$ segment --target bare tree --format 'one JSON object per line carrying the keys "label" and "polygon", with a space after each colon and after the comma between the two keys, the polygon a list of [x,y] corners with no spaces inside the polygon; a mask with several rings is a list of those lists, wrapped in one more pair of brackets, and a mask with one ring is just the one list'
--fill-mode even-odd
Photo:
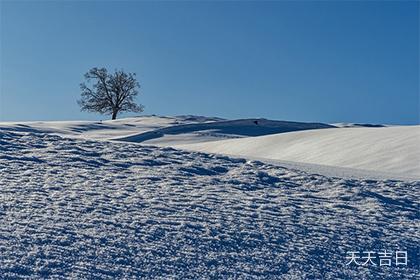
{"label": "bare tree", "polygon": [[88,71],[84,76],[86,81],[80,84],[81,92],[81,98],[78,102],[82,111],[97,112],[104,114],[111,114],[114,121],[117,117],[118,113],[126,111],[138,112],[142,112],[144,107],[142,105],[136,104],[134,100],[138,93],[140,86],[135,77],[135,73],[126,73],[121,70],[111,74],[104,68],[97,68],[95,67]]}

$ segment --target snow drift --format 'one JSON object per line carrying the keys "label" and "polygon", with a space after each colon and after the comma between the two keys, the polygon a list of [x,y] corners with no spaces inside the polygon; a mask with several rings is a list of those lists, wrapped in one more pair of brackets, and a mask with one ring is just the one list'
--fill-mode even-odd
{"label": "snow drift", "polygon": [[52,133],[57,134],[62,136],[89,139],[107,140],[124,137],[130,135],[152,131],[166,127],[176,126],[186,124],[196,124],[219,121],[224,119],[214,117],[192,116],[181,116],[171,117],[151,115],[138,117],[124,118],[116,120],[94,121],[42,121],[20,122],[0,122],[0,127],[4,130],[8,130],[29,132]]}
{"label": "snow drift", "polygon": [[163,127],[155,130],[140,133],[120,138],[114,140],[161,145],[169,145],[220,140],[228,138],[235,138],[252,137],[280,133],[313,129],[332,128],[333,126],[328,124],[318,123],[293,122],[289,121],[279,121],[263,119],[240,119],[238,120],[224,120],[208,122],[183,124]]}
{"label": "snow drift", "polygon": [[175,147],[191,150],[213,153],[219,153],[244,157],[251,157],[275,160],[282,160],[307,163],[369,170],[420,177],[420,126],[398,126],[394,127],[368,127],[346,128],[334,128],[302,131],[248,138],[179,145]]}
{"label": "snow drift", "polygon": [[108,121],[25,122],[15,123],[0,123],[0,129],[12,131],[56,134],[62,136],[75,138],[132,142],[143,144],[162,146],[168,146],[191,150],[213,153],[219,153],[244,157],[277,161],[284,165],[287,162],[300,163],[298,167],[308,171],[307,164],[313,164],[318,165],[310,168],[311,172],[320,172],[332,177],[331,172],[323,172],[335,168],[352,168],[347,174],[355,174],[356,169],[371,172],[380,172],[391,178],[420,178],[420,126],[388,126],[380,125],[343,123],[331,125],[320,123],[308,123],[254,119],[228,120],[213,117],[191,116],[164,117],[160,116],[144,116]]}

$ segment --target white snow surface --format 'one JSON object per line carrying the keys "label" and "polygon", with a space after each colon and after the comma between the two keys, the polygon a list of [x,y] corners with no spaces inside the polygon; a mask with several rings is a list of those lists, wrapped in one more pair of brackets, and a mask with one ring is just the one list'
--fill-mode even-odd
{"label": "white snow surface", "polygon": [[0,128],[7,129],[12,129],[20,131],[38,131],[46,133],[53,133],[67,137],[91,139],[104,140],[111,140],[109,139],[124,137],[129,135],[152,131],[166,127],[175,126],[183,124],[198,124],[208,122],[213,122],[222,120],[223,119],[213,117],[191,116],[185,116],[169,117],[152,115],[150,116],[145,116],[119,119],[115,120],[95,121],[42,121],[20,122],[0,122]]}
{"label": "white snow surface", "polygon": [[220,118],[188,115],[172,117],[152,115],[115,120],[97,121],[48,121],[26,122],[0,122],[0,128],[7,130],[50,133],[66,137],[87,139],[123,141],[167,147],[174,147],[182,149],[244,157],[330,176],[351,178],[394,179],[420,179],[420,126],[393,126],[377,124],[339,123],[332,124],[277,121],[262,119],[251,119],[229,120]]}
{"label": "white snow surface", "polygon": [[391,127],[369,127],[335,128],[300,131],[249,138],[236,139],[213,142],[174,145],[175,147],[192,150],[213,153],[220,153],[229,155],[306,163],[375,171],[396,175],[420,178],[420,126],[395,126]]}
{"label": "white snow surface", "polygon": [[[146,139],[156,141],[169,136],[178,138],[168,144],[180,143],[182,133],[192,134],[194,145],[215,145],[207,138],[200,142],[199,134],[209,128],[210,138],[239,137],[232,140],[220,140],[220,144],[238,141],[236,145],[250,145],[247,140],[268,141],[283,136],[310,133],[327,134],[336,130],[348,131],[350,138],[357,129],[360,137],[371,132],[362,128],[332,128],[283,133],[249,138],[244,135],[244,128],[255,121],[241,120],[234,130],[218,129],[213,126],[203,128],[202,123],[226,121],[201,117],[186,116],[177,118],[145,117],[121,120],[113,122],[0,123],[0,279],[419,279],[419,193],[420,181],[387,179],[375,180],[369,178],[353,179],[322,175],[283,165],[223,155],[161,147],[110,139],[145,140],[143,133],[157,130],[160,136]],[[408,252],[408,266],[394,267],[346,265],[349,251],[404,251]],[[409,134],[410,130],[390,130],[382,135]],[[256,130],[259,135],[275,131],[263,127]],[[411,143],[400,136],[395,136],[394,142]],[[188,124],[200,124],[192,130]],[[182,125],[181,130],[169,128],[175,126]],[[302,127],[296,123],[283,123],[289,125]],[[279,122],[270,126],[280,128]]]}

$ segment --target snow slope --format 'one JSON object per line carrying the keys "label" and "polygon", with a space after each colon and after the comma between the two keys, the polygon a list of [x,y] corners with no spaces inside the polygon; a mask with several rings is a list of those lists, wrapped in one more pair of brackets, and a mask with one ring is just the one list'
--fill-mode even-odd
{"label": "snow slope", "polygon": [[336,128],[300,131],[249,138],[235,139],[213,142],[173,145],[178,148],[211,153],[218,153],[230,155],[307,163],[377,171],[406,176],[414,176],[420,179],[420,126],[395,126],[393,127],[368,127],[346,128]]}
{"label": "snow slope", "polygon": [[[419,279],[419,181],[373,180],[351,180],[312,174],[259,162],[217,155],[140,145],[132,143],[65,138],[40,131],[4,128],[0,132],[0,278],[7,279],[221,279]],[[364,266],[346,265],[349,251],[392,251],[403,250],[408,252],[408,265],[396,267]]]}
{"label": "snow slope", "polygon": [[330,176],[365,178],[386,178],[403,179],[420,178],[420,137],[419,126],[387,126],[364,124],[341,123],[334,126],[320,123],[308,123],[277,121],[258,119],[227,120],[211,117],[191,116],[164,117],[160,116],[145,116],[111,121],[26,122],[22,123],[0,123],[0,129],[14,131],[48,133],[75,138],[120,141],[186,149],[212,153],[220,153],[268,161]]}
{"label": "snow slope", "polygon": [[227,138],[238,138],[249,137],[296,131],[313,129],[331,128],[335,126],[321,123],[311,123],[284,121],[278,121],[262,119],[241,119],[237,120],[225,120],[210,122],[183,124],[163,127],[152,131],[143,132],[114,140],[124,141],[157,145],[172,145],[190,143],[200,143],[210,141],[214,141],[223,140]]}
{"label": "snow slope", "polygon": [[351,127],[385,127],[390,125],[377,124],[373,124],[349,123],[334,123],[331,125],[338,127],[348,128]]}
{"label": "snow slope", "polygon": [[227,120],[215,117],[193,116],[189,115],[172,117],[160,116],[152,115],[114,120],[98,121],[49,121],[27,122],[0,122],[0,127],[4,129],[11,129],[17,131],[36,131],[44,133],[52,133],[63,136],[70,137],[87,139],[108,140],[116,140],[165,146],[175,144],[181,144],[199,142],[220,140],[253,136],[258,136],[291,131],[295,131],[308,129],[329,128],[334,126],[328,124],[279,121],[260,119]]}
{"label": "snow slope", "polygon": [[169,117],[152,115],[150,116],[145,116],[128,118],[124,118],[116,120],[94,121],[46,121],[24,122],[0,122],[0,128],[5,129],[10,129],[16,131],[37,131],[43,133],[54,133],[62,136],[89,139],[106,140],[124,137],[130,135],[156,130],[161,128],[186,124],[197,124],[224,120],[222,119],[213,117],[193,116],[185,116]]}

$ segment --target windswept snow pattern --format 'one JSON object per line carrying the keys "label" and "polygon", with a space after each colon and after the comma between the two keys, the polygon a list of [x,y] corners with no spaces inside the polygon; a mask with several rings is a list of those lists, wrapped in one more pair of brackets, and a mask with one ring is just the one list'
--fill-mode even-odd
{"label": "windswept snow pattern", "polygon": [[197,143],[189,143],[174,145],[172,147],[208,153],[219,153],[227,155],[250,158],[249,157],[264,159],[295,162],[337,167],[356,169],[389,174],[388,178],[394,178],[399,177],[420,179],[420,125],[414,126],[374,127],[341,128],[317,129],[274,134],[257,137],[252,137]]}
{"label": "windswept snow pattern", "polygon": [[[43,133],[0,130],[0,277],[6,279],[26,278],[59,279],[131,279],[135,278],[182,279],[419,279],[419,181],[382,181],[333,178],[237,158],[126,143],[72,139]],[[408,265],[396,267],[364,266],[346,266],[348,251],[379,251],[384,249],[394,252],[399,249],[408,251]]]}

